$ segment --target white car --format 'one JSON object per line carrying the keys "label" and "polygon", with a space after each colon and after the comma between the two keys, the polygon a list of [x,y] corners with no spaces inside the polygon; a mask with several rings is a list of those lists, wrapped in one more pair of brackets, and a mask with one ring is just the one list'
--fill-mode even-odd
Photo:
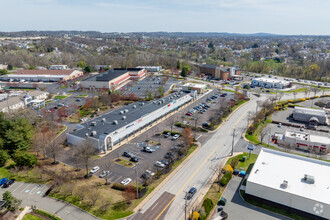
{"label": "white car", "polygon": [[172,138],[172,140],[176,140],[181,136],[179,134],[175,134]]}
{"label": "white car", "polygon": [[146,174],[147,172],[150,176],[154,176],[155,174],[155,173],[149,170],[146,170]]}
{"label": "white car", "polygon": [[154,165],[157,167],[164,168],[165,166],[166,165],[160,162],[161,161],[156,161],[156,163]]}
{"label": "white car", "polygon": [[90,172],[92,174],[96,173],[100,168],[99,166],[95,166],[95,168],[94,166]]}
{"label": "white car", "polygon": [[127,179],[122,180],[121,183],[123,185],[128,185],[132,180],[129,178],[125,178]]}

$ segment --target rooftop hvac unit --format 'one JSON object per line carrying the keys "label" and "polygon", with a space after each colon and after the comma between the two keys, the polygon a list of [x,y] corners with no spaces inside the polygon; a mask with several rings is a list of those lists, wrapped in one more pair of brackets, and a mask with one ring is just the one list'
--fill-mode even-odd
{"label": "rooftop hvac unit", "polygon": [[92,131],[91,134],[91,136],[96,136],[97,132],[96,131]]}
{"label": "rooftop hvac unit", "polygon": [[117,122],[119,121],[115,120],[114,119],[113,124],[117,125],[119,123]]}
{"label": "rooftop hvac unit", "polygon": [[133,105],[133,108],[136,108],[136,105]]}
{"label": "rooftop hvac unit", "polygon": [[120,114],[124,114],[124,111],[120,111]]}
{"label": "rooftop hvac unit", "polygon": [[102,118],[101,122],[102,120],[102,122],[106,122],[106,118]]}
{"label": "rooftop hvac unit", "polygon": [[141,106],[145,105],[144,104],[144,102],[140,103]]}
{"label": "rooftop hvac unit", "polygon": [[127,109],[125,109],[124,112],[126,113],[130,110]]}
{"label": "rooftop hvac unit", "polygon": [[286,189],[288,186],[288,181],[284,180],[283,181],[280,187],[283,189]]}
{"label": "rooftop hvac unit", "polygon": [[84,135],[87,137],[90,135],[87,133]]}
{"label": "rooftop hvac unit", "polygon": [[122,116],[122,119],[125,120],[126,118],[126,116]]}
{"label": "rooftop hvac unit", "polygon": [[314,176],[309,175],[305,174],[303,180],[305,182],[310,184],[314,184],[315,180],[314,182]]}
{"label": "rooftop hvac unit", "polygon": [[92,126],[96,126],[97,123],[96,122],[92,122],[91,125]]}

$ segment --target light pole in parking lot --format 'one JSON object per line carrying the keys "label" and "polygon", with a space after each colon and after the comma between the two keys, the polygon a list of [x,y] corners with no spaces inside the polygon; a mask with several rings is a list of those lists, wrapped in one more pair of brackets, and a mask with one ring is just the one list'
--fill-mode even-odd
{"label": "light pole in parking lot", "polygon": [[137,168],[139,164],[138,165],[138,161],[135,165],[135,169],[136,179],[136,199],[138,199],[138,192],[139,194],[138,189],[138,175]]}
{"label": "light pole in parking lot", "polygon": [[232,138],[233,136],[232,143],[231,156],[233,156],[234,146],[235,130],[236,129],[233,129]]}

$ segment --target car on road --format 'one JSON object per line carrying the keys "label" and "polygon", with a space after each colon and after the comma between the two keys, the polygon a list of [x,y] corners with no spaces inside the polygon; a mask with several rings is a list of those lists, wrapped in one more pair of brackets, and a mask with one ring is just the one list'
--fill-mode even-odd
{"label": "car on road", "polygon": [[78,98],[74,101],[80,102],[82,100]]}
{"label": "car on road", "polygon": [[97,173],[95,172],[99,171],[100,167],[99,166],[95,166],[95,168],[94,166],[90,172],[92,174]]}
{"label": "car on road", "polygon": [[175,134],[172,138],[172,140],[177,140],[180,136],[180,134]]}
{"label": "car on road", "polygon": [[165,166],[166,165],[159,161],[156,161],[154,165],[157,167],[164,168]]}
{"label": "car on road", "polygon": [[130,160],[133,162],[138,162],[139,160],[136,156],[132,156]]}
{"label": "car on road", "polygon": [[0,179],[0,186],[4,184],[8,179],[7,178],[4,178]]}
{"label": "car on road", "polygon": [[121,181],[121,184],[123,185],[127,185],[133,180],[129,178],[125,178],[125,179]]}
{"label": "car on road", "polygon": [[3,185],[4,188],[6,188],[13,184],[15,181],[15,179],[9,179],[11,180],[7,180]]}
{"label": "car on road", "polygon": [[197,190],[195,187],[192,187],[188,192],[186,196],[186,200],[190,200],[195,194]]}
{"label": "car on road", "polygon": [[225,206],[227,201],[227,199],[223,197],[220,197],[222,198],[218,201],[218,205]]}
{"label": "car on road", "polygon": [[145,147],[147,146],[143,147],[143,151],[148,153],[152,153],[152,151],[150,147]]}
{"label": "car on road", "polygon": [[169,138],[167,137],[171,136],[171,134],[172,133],[168,132],[164,135],[164,138]]}
{"label": "car on road", "polygon": [[110,171],[103,170],[100,174],[99,177],[102,178],[103,178],[109,174],[110,174]]}
{"label": "car on road", "polygon": [[283,123],[278,123],[277,127],[281,128],[282,124]]}
{"label": "car on road", "polygon": [[134,154],[132,152],[126,151],[124,153],[123,151],[123,156],[131,158],[132,157],[134,157]]}

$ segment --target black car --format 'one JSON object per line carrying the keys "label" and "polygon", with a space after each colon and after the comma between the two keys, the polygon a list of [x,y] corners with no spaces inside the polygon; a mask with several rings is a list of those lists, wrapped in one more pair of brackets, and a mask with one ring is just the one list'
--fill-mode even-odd
{"label": "black car", "polygon": [[165,158],[167,159],[174,158],[174,154],[171,152],[167,152],[164,157]]}
{"label": "black car", "polygon": [[164,137],[165,138],[169,138],[167,137],[171,136],[171,133],[169,132],[165,134]]}
{"label": "black car", "polygon": [[7,180],[4,184],[3,187],[6,188],[13,184],[15,181],[15,179],[9,179],[11,180]]}
{"label": "black car", "polygon": [[169,164],[168,160],[161,160],[160,162],[167,166],[168,164],[169,166]]}
{"label": "black car", "polygon": [[123,154],[123,156],[131,158],[132,157],[134,157],[134,154],[128,151],[125,151]]}
{"label": "black car", "polygon": [[139,160],[137,157],[133,156],[132,156],[130,160],[133,162],[138,162]]}
{"label": "black car", "polygon": [[188,192],[186,196],[186,199],[189,200],[193,197],[197,190],[196,188],[192,187]]}

